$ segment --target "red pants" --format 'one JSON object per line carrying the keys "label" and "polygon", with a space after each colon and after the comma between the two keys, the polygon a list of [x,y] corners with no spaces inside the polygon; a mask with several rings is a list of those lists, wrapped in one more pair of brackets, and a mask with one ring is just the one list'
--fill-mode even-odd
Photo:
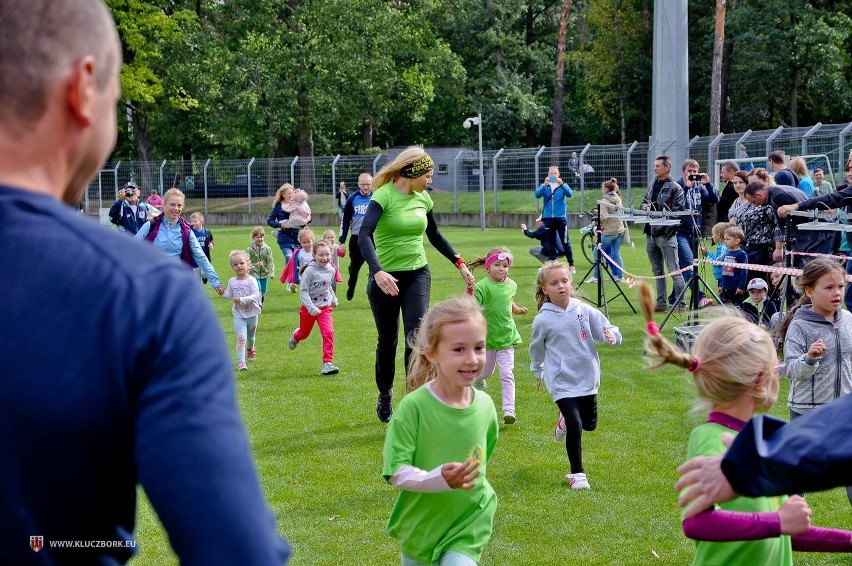
{"label": "red pants", "polygon": [[334,334],[332,314],[332,307],[322,307],[318,316],[312,316],[303,304],[299,309],[300,323],[299,327],[294,334],[295,340],[300,341],[308,338],[316,322],[319,326],[322,338],[323,362],[332,362],[334,354]]}

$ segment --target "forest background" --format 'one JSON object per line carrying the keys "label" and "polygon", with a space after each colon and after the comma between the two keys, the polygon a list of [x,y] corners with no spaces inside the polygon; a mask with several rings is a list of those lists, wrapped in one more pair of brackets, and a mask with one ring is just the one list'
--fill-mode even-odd
{"label": "forest background", "polygon": [[[475,131],[460,128],[465,117],[481,111],[485,147],[520,147],[627,143],[650,136],[653,0],[131,0],[106,0],[117,22],[123,50],[121,117],[126,117],[112,159],[178,159],[270,157],[376,153],[388,147],[421,144],[428,146],[475,145]],[[689,0],[690,135],[849,121],[852,111],[852,0]],[[719,89],[718,117],[711,118],[711,79],[715,65]]]}

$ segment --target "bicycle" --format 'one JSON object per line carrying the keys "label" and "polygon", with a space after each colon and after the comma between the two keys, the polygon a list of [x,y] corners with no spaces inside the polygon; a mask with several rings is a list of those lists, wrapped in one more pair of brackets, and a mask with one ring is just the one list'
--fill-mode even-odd
{"label": "bicycle", "polygon": [[580,245],[583,255],[589,263],[594,263],[594,253],[597,243],[595,231],[599,221],[597,207],[579,215],[581,219],[586,215],[590,216],[590,221],[587,225],[580,228],[581,238]]}

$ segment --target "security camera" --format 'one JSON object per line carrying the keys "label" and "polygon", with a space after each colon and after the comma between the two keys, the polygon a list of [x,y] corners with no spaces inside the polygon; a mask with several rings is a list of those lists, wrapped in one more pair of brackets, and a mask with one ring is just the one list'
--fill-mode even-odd
{"label": "security camera", "polygon": [[470,118],[469,118],[464,121],[463,126],[466,129],[470,129],[472,125],[472,122]]}

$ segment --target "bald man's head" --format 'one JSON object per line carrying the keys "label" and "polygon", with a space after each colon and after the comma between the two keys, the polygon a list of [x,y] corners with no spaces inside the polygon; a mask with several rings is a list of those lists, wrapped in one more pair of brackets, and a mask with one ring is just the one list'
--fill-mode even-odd
{"label": "bald man's head", "polygon": [[0,64],[0,124],[7,132],[23,134],[45,114],[50,90],[69,73],[74,64],[87,55],[95,58],[97,87],[105,89],[111,77],[118,72],[120,53],[116,31],[109,11],[101,0],[0,0]]}

